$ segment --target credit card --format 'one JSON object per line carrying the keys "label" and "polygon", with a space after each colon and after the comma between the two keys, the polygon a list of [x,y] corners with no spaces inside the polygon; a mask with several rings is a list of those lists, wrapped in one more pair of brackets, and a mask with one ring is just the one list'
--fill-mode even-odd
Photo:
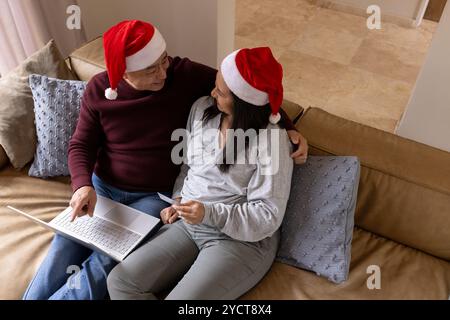
{"label": "credit card", "polygon": [[175,204],[176,202],[175,200],[168,197],[160,193],[158,193],[158,195],[160,198],[161,199],[166,202],[171,204]]}

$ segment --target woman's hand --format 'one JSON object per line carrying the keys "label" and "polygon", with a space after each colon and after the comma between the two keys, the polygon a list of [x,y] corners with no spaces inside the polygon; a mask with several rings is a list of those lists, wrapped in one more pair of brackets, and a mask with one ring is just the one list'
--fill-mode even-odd
{"label": "woman's hand", "polygon": [[299,145],[297,150],[293,153],[291,154],[291,158],[294,158],[296,164],[302,164],[306,162],[308,154],[308,145],[307,141],[298,131],[294,130],[289,130],[287,132],[290,139],[293,144]]}
{"label": "woman's hand", "polygon": [[[160,214],[162,222],[165,224],[171,224],[176,221],[176,220],[178,217],[179,216],[177,212],[173,207],[174,206],[171,206],[161,210]],[[177,204],[179,204],[181,200],[181,198],[176,198]]]}
{"label": "woman's hand", "polygon": [[174,222],[178,217],[178,214],[176,210],[171,206],[170,207],[164,208],[160,213],[161,219],[164,224],[170,224]]}
{"label": "woman's hand", "polygon": [[191,200],[187,202],[182,204],[176,205],[172,205],[173,208],[177,211],[179,216],[183,218],[187,223],[192,224],[198,224],[202,222],[204,217],[205,212],[205,208],[203,204],[203,203],[197,201]]}

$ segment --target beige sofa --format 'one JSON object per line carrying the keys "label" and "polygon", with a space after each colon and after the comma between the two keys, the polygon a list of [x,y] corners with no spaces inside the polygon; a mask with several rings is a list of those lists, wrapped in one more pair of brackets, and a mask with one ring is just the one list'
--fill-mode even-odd
{"label": "beige sofa", "polygon": [[[296,125],[309,142],[311,155],[355,155],[359,157],[362,165],[356,212],[349,280],[339,285],[334,284],[316,274],[276,262],[261,282],[241,298],[248,299],[448,299],[450,291],[450,154],[409,140],[332,115],[318,108],[310,108],[305,111],[297,105],[286,101],[283,107],[292,119],[299,119]],[[20,207],[38,217],[48,221],[68,205],[71,194],[68,177],[45,180],[27,177],[28,167],[18,172],[9,165],[0,170],[0,299],[19,299],[45,255],[52,237],[51,233],[8,211],[4,206],[9,205]],[[101,39],[96,39],[72,53],[67,61],[80,80],[88,80],[95,74],[104,70],[103,55]],[[369,289],[367,284],[369,276],[368,267],[375,265],[381,269],[381,289]]]}

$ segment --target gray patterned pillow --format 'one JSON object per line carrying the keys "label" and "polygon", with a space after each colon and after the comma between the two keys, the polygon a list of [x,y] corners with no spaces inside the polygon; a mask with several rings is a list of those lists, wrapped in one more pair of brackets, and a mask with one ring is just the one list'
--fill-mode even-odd
{"label": "gray patterned pillow", "polygon": [[360,164],[357,157],[332,156],[310,156],[306,164],[299,166],[295,166],[292,178],[292,184],[290,196],[281,229],[281,241],[277,256],[277,260],[284,263],[312,271],[336,283],[340,283],[348,279],[351,254],[351,243],[353,234],[354,218],[360,171]]}
{"label": "gray patterned pillow", "polygon": [[37,137],[37,146],[33,162],[29,170],[29,175],[44,178],[56,176],[65,176],[69,175],[68,164],[68,144],[75,128],[79,114],[80,105],[80,101],[87,83],[83,81],[65,80],[56,79],[34,74],[29,76],[29,83],[32,93],[34,101],[35,122]]}

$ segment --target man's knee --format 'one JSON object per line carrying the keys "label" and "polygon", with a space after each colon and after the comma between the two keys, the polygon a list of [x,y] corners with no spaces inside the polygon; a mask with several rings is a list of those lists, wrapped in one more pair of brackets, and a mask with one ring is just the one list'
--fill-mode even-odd
{"label": "man's knee", "polygon": [[168,204],[160,199],[155,199],[154,196],[147,196],[149,197],[142,198],[137,201],[127,204],[131,207],[138,210],[155,217],[160,219],[160,214],[161,210],[162,210],[168,206]]}
{"label": "man's knee", "polygon": [[63,257],[70,258],[74,256],[82,255],[86,255],[86,258],[89,254],[89,249],[78,243],[59,234],[55,234],[50,247],[48,254],[52,260],[56,257],[60,258]]}

